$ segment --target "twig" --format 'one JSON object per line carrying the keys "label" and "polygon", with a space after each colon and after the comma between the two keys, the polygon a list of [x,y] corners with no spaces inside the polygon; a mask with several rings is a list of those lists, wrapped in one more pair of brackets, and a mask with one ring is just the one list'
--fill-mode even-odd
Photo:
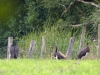
{"label": "twig", "polygon": [[83,16],[84,14],[80,8],[76,6],[77,10],[79,10],[79,11]]}
{"label": "twig", "polygon": [[[60,15],[63,16],[63,14],[67,13],[70,8],[74,3],[77,0],[74,0],[73,2],[71,2],[67,9],[65,8],[65,10],[63,11],[63,13]],[[65,7],[65,6],[64,7]]]}

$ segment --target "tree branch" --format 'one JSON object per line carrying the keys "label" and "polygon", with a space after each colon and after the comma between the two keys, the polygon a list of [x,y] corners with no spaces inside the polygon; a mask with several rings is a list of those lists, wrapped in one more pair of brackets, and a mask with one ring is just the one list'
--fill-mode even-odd
{"label": "tree branch", "polygon": [[83,11],[78,7],[76,5],[76,9],[83,15],[84,15]]}
{"label": "tree branch", "polygon": [[73,27],[77,27],[86,25],[90,24],[94,24],[91,22],[86,22],[88,23],[84,23],[75,25],[70,25]]}
{"label": "tree branch", "polygon": [[62,16],[66,13],[67,13],[70,8],[74,3],[76,0],[73,1],[73,3],[72,1],[66,10],[66,6],[64,4],[65,9],[61,15]]}
{"label": "tree branch", "polygon": [[85,4],[89,4],[93,6],[95,6],[95,7],[100,9],[100,7],[96,4],[92,2],[88,2],[81,0],[76,0]]}
{"label": "tree branch", "polygon": [[58,4],[62,6],[63,6],[66,11],[66,6],[62,4]]}
{"label": "tree branch", "polygon": [[83,23],[74,25],[67,25],[59,26],[60,27],[64,27],[66,26],[71,27],[69,26],[76,27],[83,26],[93,24],[93,22],[85,22],[87,23]]}
{"label": "tree branch", "polygon": [[75,2],[76,1],[86,4],[88,4],[94,6],[95,6],[95,7],[100,9],[100,6],[99,6],[96,4],[92,2],[88,2],[81,0],[73,0],[75,1],[71,2],[69,6],[68,7],[67,9],[66,6],[62,4],[61,4],[65,9],[61,15],[62,16],[66,13],[67,13],[70,8]]}

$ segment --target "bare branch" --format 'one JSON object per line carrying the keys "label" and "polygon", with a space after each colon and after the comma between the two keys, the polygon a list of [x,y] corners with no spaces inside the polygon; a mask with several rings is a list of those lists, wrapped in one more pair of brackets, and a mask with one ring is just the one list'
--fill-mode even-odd
{"label": "bare branch", "polygon": [[62,6],[63,6],[66,11],[66,6],[62,4],[58,4]]}
{"label": "bare branch", "polygon": [[62,17],[63,15],[63,14],[67,13],[70,8],[74,3],[76,0],[73,1],[73,3],[72,1],[66,10],[66,6],[64,4],[65,9],[61,15]]}
{"label": "bare branch", "polygon": [[77,27],[81,26],[90,25],[94,23],[92,22],[85,22],[87,23],[83,23],[74,25],[66,25],[60,26],[58,27],[63,27],[68,26],[68,27],[72,26],[73,27]]}
{"label": "bare branch", "polygon": [[86,25],[90,24],[94,24],[91,22],[86,22],[88,23],[84,23],[75,25],[70,25],[73,27],[77,27]]}
{"label": "bare branch", "polygon": [[73,0],[75,1],[71,2],[69,6],[68,7],[67,9],[66,6],[62,4],[59,5],[62,5],[65,9],[61,15],[62,16],[66,13],[67,13],[70,8],[75,2],[76,1],[86,4],[88,4],[94,6],[95,6],[95,7],[100,9],[100,6],[99,6],[96,4],[92,2],[88,2],[81,0]]}
{"label": "bare branch", "polygon": [[91,4],[89,5],[95,6],[95,7],[100,9],[100,6],[99,6],[96,4],[92,2],[88,2],[81,0],[77,0],[77,1],[87,4]]}

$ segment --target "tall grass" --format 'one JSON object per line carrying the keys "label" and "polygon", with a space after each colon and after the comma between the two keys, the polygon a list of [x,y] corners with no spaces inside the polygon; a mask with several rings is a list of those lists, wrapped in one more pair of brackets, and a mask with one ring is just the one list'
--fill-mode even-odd
{"label": "tall grass", "polygon": [[[33,32],[29,33],[25,36],[24,36],[21,38],[19,43],[18,44],[18,45],[21,51],[22,50],[28,51],[31,40],[35,40],[36,42],[35,49],[33,53],[34,58],[35,57],[39,57],[40,56],[41,44],[42,36],[45,36],[46,46],[45,50],[44,51],[44,55],[42,56],[46,57],[50,57],[51,53],[52,52],[53,52],[56,46],[58,47],[59,51],[60,51],[65,54],[66,54],[68,48],[69,42],[71,35],[71,28],[67,26],[64,27],[57,23],[57,25],[54,25],[50,27],[49,28],[47,24],[47,27],[45,24],[44,29],[45,30],[40,33],[38,35],[37,32]],[[74,41],[73,52],[73,56],[71,57],[76,58],[76,56],[79,51],[80,40],[81,32],[80,30],[76,30],[78,31],[74,32],[75,42]],[[97,52],[92,50],[96,49],[95,50],[97,49],[95,48],[94,47],[95,43],[92,42],[92,40],[91,42],[89,38],[88,40],[86,36],[85,40],[84,45],[85,48],[86,42],[89,42],[91,47],[91,49],[93,52]]]}
{"label": "tall grass", "polygon": [[42,35],[43,36],[45,36],[46,46],[44,53],[45,55],[45,53],[49,54],[48,57],[49,55],[50,57],[50,53],[54,51],[55,47],[57,46],[60,51],[65,52],[66,52],[68,45],[69,40],[70,38],[70,34],[69,30],[66,29],[62,30],[64,29],[60,30],[62,29],[58,30],[60,29],[56,26],[51,26],[53,27],[48,28],[50,27],[44,27],[45,30],[42,32],[38,34],[35,32],[30,33],[25,36],[23,36],[18,44],[19,47],[21,47],[19,48],[23,50],[28,51],[31,40],[35,40],[36,41],[36,45],[35,48],[34,53],[38,53],[37,54],[40,52],[41,48]]}

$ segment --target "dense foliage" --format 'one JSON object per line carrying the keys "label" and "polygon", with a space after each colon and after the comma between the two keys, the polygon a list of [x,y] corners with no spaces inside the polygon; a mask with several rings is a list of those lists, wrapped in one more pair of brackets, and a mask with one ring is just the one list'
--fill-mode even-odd
{"label": "dense foliage", "polygon": [[[55,23],[60,19],[63,19],[61,20],[65,21],[66,25],[76,24],[86,22],[88,21],[88,18],[94,10],[93,6],[84,4],[79,2],[75,2],[68,11],[69,12],[65,13],[62,17],[61,15],[64,10],[63,4],[64,5],[67,7],[69,6],[69,4],[74,0],[40,0],[42,1],[38,0],[20,0],[14,1],[10,0],[10,1],[5,0],[1,0],[2,6],[1,4],[0,8],[5,9],[7,10],[0,10],[1,11],[3,11],[0,15],[2,15],[2,17],[0,19],[4,19],[0,21],[0,31],[1,35],[0,37],[1,39],[5,39],[6,37],[6,40],[8,36],[20,37],[28,32],[35,31],[37,31],[38,32],[43,30],[43,26],[46,24],[50,26],[49,27],[53,25]],[[13,6],[10,6],[11,5]],[[50,24],[47,24],[48,23]]]}

